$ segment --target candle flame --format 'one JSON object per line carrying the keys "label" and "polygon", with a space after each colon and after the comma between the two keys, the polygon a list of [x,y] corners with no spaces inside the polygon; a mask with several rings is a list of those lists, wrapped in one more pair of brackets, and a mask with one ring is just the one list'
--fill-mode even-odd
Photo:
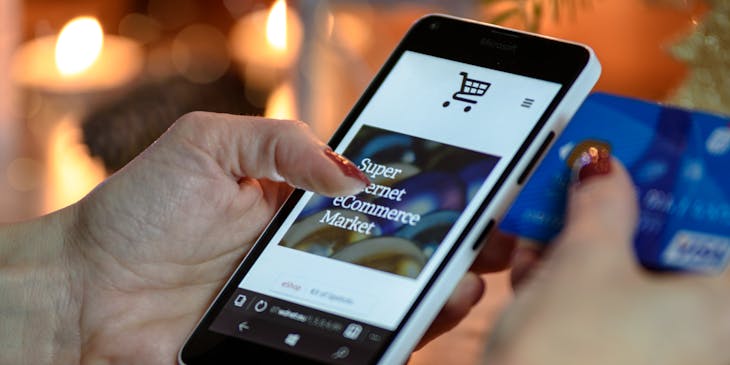
{"label": "candle flame", "polygon": [[287,46],[287,5],[285,0],[277,0],[271,8],[268,15],[266,23],[266,35],[268,43],[274,48],[281,51],[286,50]]}
{"label": "candle flame", "polygon": [[74,18],[65,25],[59,35],[56,43],[55,52],[55,60],[56,66],[61,75],[68,76],[79,74],[91,67],[100,56],[103,44],[103,31],[99,21],[95,18],[86,16]]}

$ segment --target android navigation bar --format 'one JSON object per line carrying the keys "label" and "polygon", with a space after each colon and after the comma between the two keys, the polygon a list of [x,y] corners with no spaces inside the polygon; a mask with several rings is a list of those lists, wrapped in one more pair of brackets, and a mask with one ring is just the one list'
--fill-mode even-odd
{"label": "android navigation bar", "polygon": [[211,330],[277,348],[283,348],[309,356],[313,355],[322,360],[346,360],[366,363],[368,359],[378,353],[378,349],[385,344],[391,333],[383,329],[295,304],[248,290],[238,289],[221,313],[211,326]]}

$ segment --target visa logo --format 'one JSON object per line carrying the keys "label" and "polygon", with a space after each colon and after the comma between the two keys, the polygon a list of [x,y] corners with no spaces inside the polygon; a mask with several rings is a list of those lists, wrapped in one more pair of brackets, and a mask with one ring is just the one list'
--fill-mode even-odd
{"label": "visa logo", "polygon": [[665,250],[663,255],[664,263],[669,265],[691,270],[704,271],[718,271],[724,269],[727,262],[730,257],[730,238],[689,231],[679,231],[675,235]]}

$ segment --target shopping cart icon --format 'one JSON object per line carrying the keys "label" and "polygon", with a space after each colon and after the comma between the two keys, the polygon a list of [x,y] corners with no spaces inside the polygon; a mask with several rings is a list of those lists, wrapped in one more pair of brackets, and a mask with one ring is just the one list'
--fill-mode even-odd
{"label": "shopping cart icon", "polygon": [[[468,72],[459,72],[462,77],[462,81],[460,91],[455,92],[452,97],[455,100],[471,104],[476,104],[477,101],[466,97],[479,97],[484,95],[491,84],[483,81],[468,78]],[[467,112],[471,110],[471,105],[464,106],[464,112]],[[450,101],[446,101],[442,104],[444,108],[448,107],[451,103]]]}

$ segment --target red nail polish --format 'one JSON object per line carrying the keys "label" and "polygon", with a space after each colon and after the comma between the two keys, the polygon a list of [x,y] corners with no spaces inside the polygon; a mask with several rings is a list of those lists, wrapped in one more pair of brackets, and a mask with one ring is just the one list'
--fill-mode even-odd
{"label": "red nail polish", "polygon": [[579,159],[576,162],[576,168],[578,168],[576,179],[579,182],[583,182],[595,176],[606,175],[611,172],[611,158],[608,149],[600,147],[588,147],[581,155]]}
{"label": "red nail polish", "polygon": [[344,175],[357,179],[364,183],[366,186],[371,184],[366,175],[354,164],[343,156],[335,152],[329,147],[327,147],[324,152],[326,156],[338,165]]}

